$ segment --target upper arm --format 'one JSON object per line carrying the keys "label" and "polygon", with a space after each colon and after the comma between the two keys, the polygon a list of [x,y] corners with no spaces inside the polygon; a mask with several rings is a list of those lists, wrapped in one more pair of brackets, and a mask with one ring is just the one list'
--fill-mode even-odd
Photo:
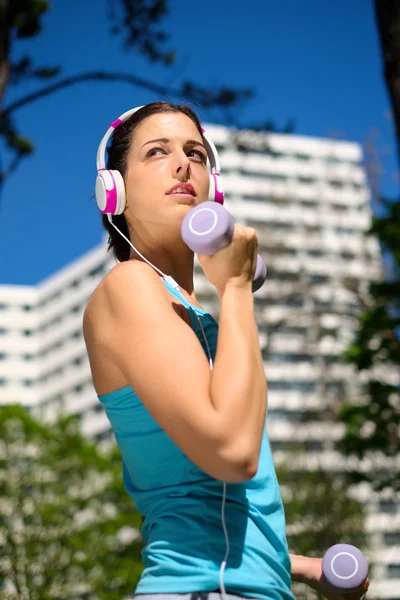
{"label": "upper arm", "polygon": [[102,350],[119,369],[158,424],[189,458],[203,470],[218,479],[239,481],[243,479],[243,468],[238,474],[238,465],[228,464],[225,437],[219,413],[214,409],[210,395],[211,372],[207,358],[195,333],[176,313],[158,275],[135,264],[127,265],[114,268],[104,281],[101,319],[96,318],[98,341]]}

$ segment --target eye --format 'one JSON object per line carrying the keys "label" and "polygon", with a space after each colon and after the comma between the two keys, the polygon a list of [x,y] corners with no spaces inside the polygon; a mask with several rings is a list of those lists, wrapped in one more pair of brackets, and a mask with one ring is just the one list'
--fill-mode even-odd
{"label": "eye", "polygon": [[149,157],[156,156],[160,153],[165,153],[165,151],[163,148],[159,147],[153,147],[155,148],[151,148],[146,154],[146,158]]}
{"label": "eye", "polygon": [[198,150],[192,150],[188,152],[188,156],[193,155],[194,155],[194,157],[198,159],[202,162],[206,163],[207,161],[207,157],[202,151]]}

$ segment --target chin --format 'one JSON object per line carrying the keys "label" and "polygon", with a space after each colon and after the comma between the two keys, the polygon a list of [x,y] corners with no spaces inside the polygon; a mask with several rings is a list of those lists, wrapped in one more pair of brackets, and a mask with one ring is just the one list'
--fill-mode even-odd
{"label": "chin", "polygon": [[196,199],[195,197],[191,198],[187,197],[188,198],[183,198],[178,201],[177,204],[183,205],[187,205],[192,207],[196,205],[197,204]]}

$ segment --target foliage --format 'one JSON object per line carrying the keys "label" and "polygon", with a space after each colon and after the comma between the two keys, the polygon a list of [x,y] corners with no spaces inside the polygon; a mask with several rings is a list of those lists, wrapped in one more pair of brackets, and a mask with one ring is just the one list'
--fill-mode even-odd
{"label": "foliage", "polygon": [[389,487],[400,490],[400,383],[399,379],[400,353],[400,201],[394,202],[383,200],[383,204],[386,210],[384,216],[375,217],[369,233],[378,237],[386,260],[389,266],[386,280],[369,284],[369,304],[359,317],[359,326],[355,338],[344,354],[344,359],[355,366],[359,374],[363,389],[363,397],[361,401],[351,399],[345,402],[339,413],[339,419],[345,424],[346,432],[340,444],[341,451],[346,454],[368,459],[372,467],[364,472],[353,471],[350,475],[352,481],[368,480],[377,491]]}
{"label": "foliage", "polygon": [[5,600],[48,600],[63,599],[118,600],[133,592],[142,570],[141,553],[143,542],[138,530],[141,520],[132,501],[123,488],[121,473],[121,457],[114,446],[107,454],[100,454],[95,445],[87,441],[80,433],[77,421],[74,417],[60,417],[56,423],[47,426],[36,421],[21,406],[7,406],[0,411],[0,581],[6,582],[1,597]]}
{"label": "foliage", "polygon": [[[385,488],[400,489],[400,286],[400,200],[381,198],[380,203],[383,213],[374,217],[369,233],[376,236],[382,249],[385,269],[383,281],[370,283],[369,288],[369,301],[359,318],[357,335],[344,355],[344,359],[355,366],[363,386],[363,398],[351,399],[344,404],[338,416],[345,426],[346,431],[340,445],[341,452],[368,460],[371,467],[364,472],[354,471],[350,474],[352,481],[368,480],[377,491]],[[374,0],[376,22],[380,43],[384,77],[392,107],[395,131],[397,136],[397,151],[400,158],[400,4],[394,0]]]}
{"label": "foliage", "polygon": [[[277,467],[277,475],[281,487],[285,510],[289,551],[294,554],[310,557],[322,557],[330,546],[339,543],[348,543],[365,550],[366,538],[364,530],[364,511],[359,502],[350,496],[347,483],[340,474],[326,471],[321,468],[314,470],[293,470],[294,457],[289,456],[284,463]],[[323,599],[316,592],[302,584],[293,584],[293,593],[298,600]]]}

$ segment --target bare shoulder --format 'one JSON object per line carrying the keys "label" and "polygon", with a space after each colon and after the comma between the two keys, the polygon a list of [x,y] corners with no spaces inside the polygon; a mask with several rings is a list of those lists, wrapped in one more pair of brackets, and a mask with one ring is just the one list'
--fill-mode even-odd
{"label": "bare shoulder", "polygon": [[114,266],[94,290],[85,309],[83,319],[83,333],[89,359],[93,382],[96,391],[100,396],[132,384],[120,368],[119,348],[125,348],[130,354],[134,359],[135,348],[130,345],[128,350],[125,337],[128,332],[131,339],[140,339],[153,329],[159,328],[156,315],[174,314],[186,321],[184,307],[170,295],[156,272],[146,264],[134,261],[127,261]]}
{"label": "bare shoulder", "polygon": [[83,322],[84,332],[95,335],[101,332],[97,319],[105,316],[107,310],[118,308],[118,300],[124,301],[125,296],[129,296],[129,301],[132,301],[132,293],[134,289],[135,296],[149,294],[158,288],[159,293],[163,294],[163,287],[157,275],[148,265],[134,261],[125,261],[112,268],[101,281],[92,294],[88,302],[84,312]]}

